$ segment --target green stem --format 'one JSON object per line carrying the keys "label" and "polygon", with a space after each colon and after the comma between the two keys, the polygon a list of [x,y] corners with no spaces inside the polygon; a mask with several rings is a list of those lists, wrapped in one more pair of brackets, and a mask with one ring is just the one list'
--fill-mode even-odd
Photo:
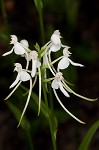
{"label": "green stem", "polygon": [[[49,95],[49,101],[51,109],[52,114],[53,112],[53,98],[52,89],[49,83],[48,86],[49,91],[48,89],[49,93],[50,97]],[[48,72],[48,77],[50,77],[50,72],[48,70],[47,74]]]}
{"label": "green stem", "polygon": [[48,116],[49,125],[51,134],[52,141],[53,145],[53,149],[56,150],[56,141],[54,137],[52,126],[51,120],[52,114],[50,118],[50,115],[49,108],[48,107],[48,103],[46,90],[45,83],[43,83],[43,91],[45,103],[47,108]]}
{"label": "green stem", "polygon": [[43,87],[43,90],[44,98],[47,109],[48,114],[49,114],[48,103],[47,99],[47,95],[46,90],[45,83],[42,83]]}
{"label": "green stem", "polygon": [[40,25],[41,39],[42,44],[43,46],[45,42],[44,39],[44,30],[43,17],[42,13],[43,7],[43,5],[42,0],[34,0],[35,5],[38,12],[39,19]]}
{"label": "green stem", "polygon": [[42,44],[43,46],[45,42],[44,37],[44,27],[43,20],[42,11],[43,10],[39,11],[39,18],[40,26],[41,36]]}
{"label": "green stem", "polygon": [[53,96],[51,87],[49,85],[49,91],[50,95],[49,99],[50,97],[50,104],[51,110],[53,113]]}

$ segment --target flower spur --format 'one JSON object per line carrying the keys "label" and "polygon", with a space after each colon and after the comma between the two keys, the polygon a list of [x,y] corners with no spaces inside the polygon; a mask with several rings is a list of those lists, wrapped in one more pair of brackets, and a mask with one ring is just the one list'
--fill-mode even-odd
{"label": "flower spur", "polygon": [[67,109],[63,104],[57,94],[56,90],[59,89],[60,89],[60,90],[66,97],[70,97],[70,94],[69,96],[68,92],[73,94],[83,99],[90,101],[95,101],[98,99],[91,99],[80,95],[73,91],[65,82],[64,77],[63,79],[63,74],[61,72],[57,72],[55,76],[53,82],[52,80],[51,86],[55,95],[56,98],[63,109],[71,116],[76,120],[81,123],[84,124],[86,123],[82,121],[76,117],[71,113],[67,110]]}
{"label": "flower spur", "polygon": [[27,72],[22,69],[22,65],[19,63],[15,63],[15,69],[13,70],[18,72],[17,76],[15,80],[11,85],[10,88],[16,87],[14,89],[5,99],[6,100],[11,96],[21,83],[22,82],[24,82],[30,80],[30,86],[29,93],[27,98],[26,103],[20,118],[18,126],[20,125],[21,121],[26,110],[29,102],[32,90],[32,81],[31,77]]}

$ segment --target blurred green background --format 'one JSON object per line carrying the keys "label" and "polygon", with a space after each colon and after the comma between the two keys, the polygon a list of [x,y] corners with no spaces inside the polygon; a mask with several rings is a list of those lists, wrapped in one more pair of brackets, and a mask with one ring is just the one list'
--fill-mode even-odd
{"label": "blurred green background", "polygon": [[[43,4],[43,10],[44,32],[45,43],[49,41],[50,37],[54,30],[60,30],[62,37],[62,43],[71,47],[70,52],[72,52],[72,56],[71,59],[76,62],[83,64],[86,67],[82,68],[78,68],[70,66],[65,72],[64,70],[64,76],[67,80],[76,86],[71,87],[78,93],[87,97],[94,98],[99,97],[99,0],[42,0]],[[7,95],[10,92],[9,87],[13,81],[15,77],[13,73],[13,64],[17,59],[14,54],[12,54],[6,57],[2,57],[3,53],[11,49],[11,45],[9,45],[10,37],[11,34],[15,34],[20,39],[27,39],[30,44],[30,48],[33,49],[33,44],[34,46],[37,41],[41,47],[42,46],[40,30],[40,25],[37,11],[34,4],[34,0],[0,0],[0,65],[0,150],[27,150],[28,148],[26,136],[23,129],[19,128],[17,130],[17,122],[13,114],[10,110],[5,101],[3,100]],[[59,121],[57,137],[57,144],[58,150],[76,150],[81,142],[81,141],[88,129],[93,123],[99,119],[99,100],[96,102],[88,102],[71,95],[71,98],[68,100],[61,96],[64,101],[65,106],[79,118],[87,123],[86,125],[82,125],[77,122],[63,111],[61,107],[54,98],[54,107],[56,110],[56,115]],[[31,132],[32,138],[33,143],[36,150],[42,149],[45,150],[52,150],[51,144],[50,133],[45,119],[41,114],[41,117],[37,117],[37,112],[29,107],[27,111],[26,115],[32,126]],[[22,111],[24,105],[20,98],[21,91],[17,89],[17,92],[8,101],[14,102]],[[89,150],[99,150],[99,130],[97,130],[90,145]],[[63,52],[58,52],[54,54],[53,58],[57,58]],[[37,92],[37,87],[33,90]],[[2,9],[3,3],[4,5],[4,9]]]}

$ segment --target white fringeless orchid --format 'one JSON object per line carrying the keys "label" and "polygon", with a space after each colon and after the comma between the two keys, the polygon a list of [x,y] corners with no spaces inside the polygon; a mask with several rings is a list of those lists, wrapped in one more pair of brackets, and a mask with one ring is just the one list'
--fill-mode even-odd
{"label": "white fringeless orchid", "polygon": [[11,54],[14,50],[15,54],[19,55],[23,56],[21,55],[26,55],[27,65],[26,64],[26,69],[28,69],[28,62],[29,64],[28,56],[27,52],[24,47],[27,47],[28,45],[28,41],[26,40],[22,40],[20,44],[20,42],[18,42],[18,39],[16,35],[11,35],[11,39],[10,44],[13,44],[14,45],[10,51],[3,54],[3,56],[6,56],[10,54]]}
{"label": "white fringeless orchid", "polygon": [[84,122],[80,120],[68,111],[59,98],[56,91],[58,89],[60,89],[63,94],[67,97],[70,97],[68,93],[68,92],[71,93],[72,93],[77,96],[81,98],[89,101],[94,101],[98,99],[93,99],[87,98],[76,93],[66,84],[62,74],[63,73],[59,72],[57,73],[56,74],[53,81],[52,80],[51,86],[53,89],[55,95],[58,101],[64,110],[71,116],[79,122],[85,124]]}
{"label": "white fringeless orchid", "polygon": [[25,106],[21,115],[20,120],[18,126],[20,125],[22,119],[28,105],[30,98],[32,90],[32,81],[31,77],[27,72],[22,69],[22,65],[19,63],[15,63],[15,67],[14,71],[17,71],[18,73],[16,78],[15,81],[11,84],[10,88],[16,87],[14,89],[5,99],[6,100],[11,96],[16,89],[21,83],[22,82],[28,81],[29,79],[30,83],[30,87],[29,92]]}
{"label": "white fringeless orchid", "polygon": [[68,46],[64,48],[63,51],[63,57],[62,55],[61,59],[58,64],[58,72],[60,68],[61,69],[66,69],[70,64],[70,63],[75,66],[78,66],[83,67],[83,65],[78,63],[73,62],[70,58],[69,60],[69,58],[71,54],[68,50],[70,47],[69,48]]}
{"label": "white fringeless orchid", "polygon": [[[17,71],[17,76],[15,80],[11,85],[10,88],[14,88],[10,94],[5,98],[5,100],[9,98],[11,96],[21,83],[21,82],[30,81],[30,86],[29,90],[28,95],[25,106],[22,113],[18,126],[20,125],[22,119],[28,105],[30,98],[32,90],[37,80],[37,76],[39,76],[39,89],[38,116],[40,112],[41,102],[41,80],[43,83],[43,93],[45,98],[45,91],[47,94],[48,90],[47,87],[47,83],[51,83],[49,82],[52,81],[51,86],[56,97],[59,103],[66,112],[75,119],[79,122],[84,124],[84,122],[80,120],[76,117],[70,112],[67,109],[63,104],[60,99],[57,93],[58,88],[63,94],[65,96],[69,98],[70,97],[69,93],[71,93],[81,98],[90,101],[94,101],[98,99],[93,99],[87,98],[78,94],[71,89],[68,85],[70,83],[64,79],[63,75],[60,71],[60,70],[65,69],[71,64],[75,66],[79,66],[81,67],[84,65],[77,63],[74,62],[69,58],[71,54],[68,49],[71,47],[62,44],[61,42],[61,38],[59,30],[56,30],[52,35],[49,42],[47,43],[40,49],[39,45],[36,45],[35,48],[37,50],[30,50],[29,48],[29,44],[27,40],[21,40],[19,43],[16,35],[11,35],[11,40],[10,44],[12,44],[14,45],[12,49],[8,52],[2,55],[5,56],[12,53],[14,50],[15,54],[20,55],[26,58],[27,62],[26,67],[26,69],[22,69],[22,65],[19,63],[15,63],[15,67],[14,71]],[[51,52],[56,52],[62,49],[63,51],[63,56],[61,56],[55,60],[53,62],[51,59]],[[54,76],[50,78],[47,74],[47,69],[48,67],[53,75]],[[30,70],[28,69],[29,63],[31,60],[32,62],[32,69]],[[58,63],[57,69],[54,68],[54,65],[57,61]],[[34,78],[33,86],[32,84],[32,78]],[[47,75],[49,78],[47,80]]]}

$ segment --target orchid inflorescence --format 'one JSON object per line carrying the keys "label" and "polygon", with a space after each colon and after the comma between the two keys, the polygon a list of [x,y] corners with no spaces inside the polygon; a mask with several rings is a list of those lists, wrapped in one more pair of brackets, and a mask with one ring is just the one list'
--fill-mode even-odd
{"label": "orchid inflorescence", "polygon": [[[26,67],[27,68],[23,69],[21,64],[20,63],[16,63],[14,64],[15,68],[14,71],[17,71],[17,76],[15,80],[11,85],[10,88],[14,88],[12,91],[5,99],[6,100],[12,95],[19,86],[22,83],[20,82],[30,81],[30,86],[26,103],[22,113],[20,119],[18,126],[19,126],[22,120],[24,114],[26,110],[31,96],[32,90],[37,80],[37,75],[39,78],[39,97],[38,116],[40,112],[41,102],[41,89],[42,84],[46,84],[46,92],[47,90],[47,84],[50,83],[51,83],[51,88],[52,88],[56,98],[63,109],[71,116],[79,122],[84,124],[86,122],[84,122],[80,120],[67,110],[66,108],[61,101],[57,93],[57,89],[59,89],[66,97],[70,97],[69,93],[72,93],[77,96],[81,98],[90,101],[94,101],[98,99],[93,99],[87,98],[76,93],[68,86],[69,83],[65,80],[61,71],[62,70],[67,68],[70,64],[74,66],[84,67],[82,66],[84,65],[77,63],[73,62],[70,58],[71,54],[72,54],[69,50],[70,47],[62,44],[61,41],[61,36],[59,30],[56,30],[52,35],[49,42],[48,42],[40,49],[39,45],[36,42],[35,49],[36,50],[31,50],[29,49],[29,45],[27,40],[21,40],[19,43],[16,35],[11,35],[11,40],[10,44],[12,44],[14,45],[10,51],[3,54],[3,56],[6,56],[10,54],[14,51],[14,53],[23,57],[25,57],[26,61]],[[52,62],[51,53],[59,51],[59,50],[63,50],[63,56],[61,56],[53,61]],[[47,69],[49,69],[53,76],[53,77],[47,79]],[[31,71],[30,69],[29,71],[29,62],[32,61]],[[54,65],[57,61],[58,63],[56,70],[54,66]]]}

